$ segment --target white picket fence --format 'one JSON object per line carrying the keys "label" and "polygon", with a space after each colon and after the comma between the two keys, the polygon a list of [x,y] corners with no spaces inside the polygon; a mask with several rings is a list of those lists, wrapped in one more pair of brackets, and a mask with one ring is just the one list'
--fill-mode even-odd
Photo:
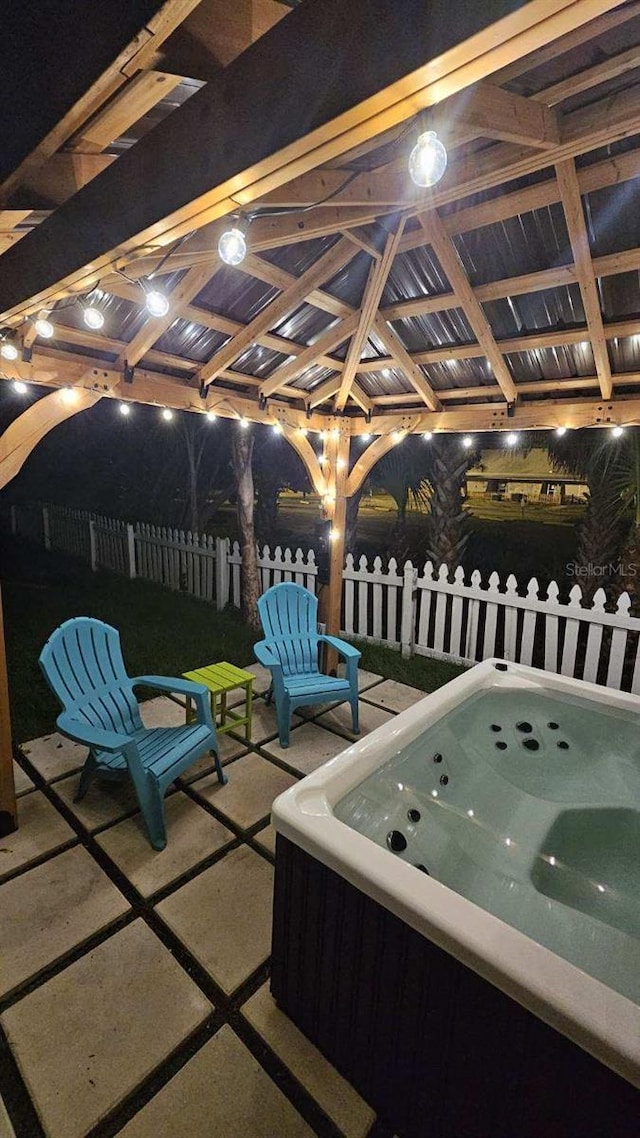
{"label": "white picket fence", "polygon": [[[521,591],[515,576],[509,576],[503,588],[496,572],[484,583],[477,569],[466,579],[463,568],[435,570],[429,561],[421,571],[408,561],[401,569],[392,557],[385,568],[380,557],[356,561],[349,553],[343,572],[342,631],[345,636],[397,648],[406,656],[417,654],[468,664],[495,656],[640,694],[640,619],[631,615],[629,595],[623,593],[612,612],[603,589],[597,591],[591,605],[583,605],[581,587],[574,585],[567,600],[561,600],[559,584],[552,581],[543,597],[535,578]],[[88,560],[93,569],[106,569],[132,577],[141,577],[214,603],[220,609],[230,603],[239,608],[241,560],[239,545],[226,539],[141,523],[133,524],[56,507],[12,506],[10,515],[13,532]],[[314,552],[266,547],[258,551],[262,591],[281,581],[294,581],[318,592],[318,568]]]}
{"label": "white picket fence", "polygon": [[[44,545],[47,550],[57,550],[87,560],[94,571],[106,570],[133,578],[140,577],[214,603],[220,610],[230,603],[240,608],[240,570],[242,561],[239,544],[228,539],[144,523],[135,524],[60,507],[27,504],[10,507],[12,532]],[[306,553],[276,547],[272,554],[268,545],[263,547],[258,560],[263,591],[282,581],[295,581],[315,592],[318,571],[313,551]]]}

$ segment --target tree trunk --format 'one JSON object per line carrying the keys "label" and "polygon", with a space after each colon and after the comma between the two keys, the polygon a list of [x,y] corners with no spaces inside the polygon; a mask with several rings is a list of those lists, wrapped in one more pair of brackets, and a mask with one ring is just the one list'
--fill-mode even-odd
{"label": "tree trunk", "polygon": [[428,556],[433,561],[436,568],[443,563],[454,570],[460,563],[469,537],[469,522],[463,507],[467,471],[475,459],[466,452],[462,455],[458,436],[444,436],[432,439],[433,457],[433,474],[430,478],[432,489],[430,507]]}
{"label": "tree trunk", "polygon": [[364,483],[352,496],[347,499],[346,510],[345,533],[345,552],[355,555],[355,551],[358,520],[358,513],[360,504],[364,491]]}
{"label": "tree trunk", "polygon": [[257,610],[257,600],[260,594],[260,588],[254,520],[254,493],[252,469],[252,457],[254,441],[253,428],[235,424],[233,429],[232,444],[232,460],[236,480],[238,524],[242,557],[241,578],[241,607],[244,618],[254,631],[260,631],[260,623]]}

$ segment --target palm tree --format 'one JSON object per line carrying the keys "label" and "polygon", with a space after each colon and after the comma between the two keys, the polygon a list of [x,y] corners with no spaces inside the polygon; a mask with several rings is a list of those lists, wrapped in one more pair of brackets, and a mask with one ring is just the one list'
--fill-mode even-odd
{"label": "palm tree", "polygon": [[583,429],[569,432],[561,438],[553,437],[548,442],[549,457],[555,470],[571,474],[586,482],[588,489],[587,507],[577,531],[576,563],[584,572],[579,578],[584,600],[591,601],[596,591],[603,583],[603,577],[592,569],[617,563],[623,541],[627,524],[625,514],[631,498],[629,492],[624,494],[633,470],[633,447],[637,448],[637,438],[632,446],[616,444],[604,432]]}
{"label": "palm tree", "polygon": [[372,471],[369,481],[373,487],[385,490],[393,498],[396,508],[396,520],[389,536],[388,549],[398,560],[404,560],[410,553],[407,529],[406,515],[409,505],[418,510],[424,510],[428,507],[430,498],[428,480],[430,467],[429,452],[422,439],[410,436],[382,457]]}
{"label": "palm tree", "polygon": [[430,471],[428,477],[431,489],[428,546],[428,555],[436,567],[444,563],[452,569],[461,563],[469,537],[470,529],[468,516],[463,507],[468,470],[477,463],[479,456],[477,446],[464,448],[458,435],[438,434],[433,437],[429,445]]}

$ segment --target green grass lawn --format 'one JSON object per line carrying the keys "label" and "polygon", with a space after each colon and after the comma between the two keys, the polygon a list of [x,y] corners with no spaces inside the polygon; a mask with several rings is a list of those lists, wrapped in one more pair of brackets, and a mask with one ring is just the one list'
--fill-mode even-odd
{"label": "green grass lawn", "polygon": [[[208,662],[226,660],[241,666],[253,662],[253,636],[235,609],[218,613],[213,605],[141,580],[133,581],[107,573],[92,573],[82,562],[57,554],[48,554],[30,543],[5,539],[0,561],[14,739],[20,743],[52,731],[59,708],[43,678],[36,660],[50,633],[65,620],[80,615],[96,617],[116,626],[121,633],[125,661],[130,674],[177,675]],[[363,668],[431,692],[462,670],[452,665],[418,657],[407,661],[391,650],[361,643]]]}

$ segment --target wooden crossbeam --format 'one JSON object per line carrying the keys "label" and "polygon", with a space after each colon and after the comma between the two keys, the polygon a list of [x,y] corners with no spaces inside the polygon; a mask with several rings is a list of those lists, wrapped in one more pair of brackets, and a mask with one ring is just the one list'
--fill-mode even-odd
{"label": "wooden crossbeam", "polygon": [[[254,254],[248,253],[242,263],[241,270],[256,278],[272,285],[283,291],[296,283],[298,279],[295,275]],[[307,302],[322,310],[339,317],[348,317],[353,311],[353,307],[318,288],[310,291]]]}
{"label": "wooden crossbeam", "polygon": [[322,283],[334,275],[354,257],[355,251],[354,247],[348,240],[343,238],[319,259],[239,332],[200,369],[198,377],[200,383],[209,384],[248,347],[255,342],[256,337],[265,332],[299,305]]}
{"label": "wooden crossbeam", "polygon": [[375,331],[382,341],[386,348],[394,358],[408,381],[432,412],[442,409],[437,395],[419,367],[412,359],[395,332],[378,311],[374,323]]}
{"label": "wooden crossbeam", "polygon": [[[34,308],[50,303],[53,294],[72,285],[85,289],[132,249],[160,236],[165,244],[240,207],[246,208],[292,178],[406,120],[411,115],[485,78],[535,46],[542,46],[617,4],[617,0],[557,0],[550,12],[548,0],[530,0],[487,27],[491,15],[483,6],[467,5],[454,23],[447,18],[446,0],[406,0],[401,7],[381,0],[351,0],[344,38],[325,34],[342,10],[341,0],[327,0],[321,5],[301,5],[156,128],[141,139],[124,160],[115,163],[0,259],[0,319],[17,321]],[[280,63],[293,50],[299,60],[294,83],[283,84]],[[353,67],[354,46],[371,61],[364,88]],[[319,104],[317,76],[331,70],[333,81]],[[567,139],[572,148],[584,148],[583,137]],[[313,130],[309,131],[308,105],[315,105]],[[278,105],[278,132],[273,133],[273,105]],[[178,178],[161,176],[170,168],[181,170]],[[616,127],[607,120],[605,133],[616,135]],[[399,48],[390,54],[387,49],[390,38]],[[540,152],[535,152],[534,168],[540,169]],[[394,201],[405,201],[406,185]],[[242,148],[233,144],[238,135],[244,139]],[[588,142],[604,132],[590,132]],[[451,173],[444,188],[451,192]],[[191,160],[196,147],[200,161]]]}
{"label": "wooden crossbeam", "polygon": [[509,403],[513,402],[517,397],[516,389],[510,372],[497,344],[486,316],[474,293],[454,245],[448,236],[436,211],[432,211],[428,216],[427,226],[430,243],[433,248],[466,317],[493,370],[496,379]]}
{"label": "wooden crossbeam", "polygon": [[443,178],[433,189],[414,193],[407,184],[406,169],[362,173],[340,192],[344,171],[328,170],[306,174],[291,182],[264,200],[274,204],[304,206],[330,192],[337,191],[333,200],[334,207],[378,206],[379,212],[403,202],[410,208],[415,202],[415,213],[450,203],[532,173],[536,173],[554,162],[578,155],[640,132],[640,83],[600,101],[566,114],[561,119],[561,142],[553,150],[545,151],[514,143],[500,143],[479,152],[457,156],[451,161]]}
{"label": "wooden crossbeam", "polygon": [[[151,52],[155,52],[197,5],[201,0],[164,0],[155,13],[121,51],[109,62],[104,71],[95,78],[51,130],[46,134],[0,187],[0,199],[6,201],[24,182],[27,175],[41,165],[78,131],[81,127],[126,81],[126,77],[147,66]],[[82,68],[77,67],[78,76],[82,77]],[[79,78],[78,85],[83,81]]]}
{"label": "wooden crossbeam", "polygon": [[118,366],[134,366],[141,360],[153,345],[183,313],[186,306],[202,289],[215,273],[220,263],[217,258],[212,263],[191,269],[168,296],[170,310],[164,317],[149,316],[141,328],[120,353],[116,362]]}
{"label": "wooden crossbeam", "polygon": [[348,348],[339,389],[336,396],[336,410],[342,411],[353,388],[360,360],[373,325],[387,279],[397,252],[404,225],[402,218],[396,226],[394,231],[388,234],[380,260],[371,264],[362,300],[359,321]]}
{"label": "wooden crossbeam", "polygon": [[304,371],[311,366],[318,363],[318,357],[334,350],[353,334],[358,324],[358,313],[353,313],[350,317],[332,326],[311,345],[304,350],[293,360],[281,366],[266,380],[261,385],[260,394],[265,397],[271,396],[275,392],[285,387]]}
{"label": "wooden crossbeam", "polygon": [[70,149],[87,153],[97,153],[103,150],[115,140],[124,135],[129,128],[147,113],[182,82],[182,76],[155,71],[141,71],[126,83],[118,92],[88,123],[84,125],[70,144]]}
{"label": "wooden crossbeam", "polygon": [[588,237],[574,161],[570,159],[556,165],[556,172],[571,245],[597,373],[603,398],[610,398],[612,391],[612,380],[605,335]]}
{"label": "wooden crossbeam", "polygon": [[[417,410],[376,415],[372,428],[361,417],[340,418],[314,413],[308,418],[305,412],[279,400],[269,400],[263,409],[253,398],[230,392],[220,392],[221,402],[216,405],[216,413],[237,419],[241,415],[254,422],[271,422],[284,413],[291,427],[314,431],[330,429],[336,425],[356,436],[374,430],[378,435],[399,430],[484,431],[498,429],[550,429],[556,427],[605,426],[617,423],[624,425],[640,425],[640,397],[623,395],[604,402],[601,397],[583,399],[565,398],[517,402],[510,417],[505,402],[476,403],[472,406],[422,413]],[[5,362],[5,374],[50,387],[61,387],[73,383],[95,394],[99,392],[121,400],[167,406],[201,413],[205,410],[196,385],[149,370],[136,369],[131,383],[124,382],[122,374],[100,360],[85,358],[81,361],[58,359],[59,354],[47,350],[35,354],[31,364]],[[630,377],[623,375],[614,377],[616,383],[640,383],[640,376],[636,372]],[[485,389],[477,389],[478,399],[485,397]]]}
{"label": "wooden crossbeam", "polygon": [[430,125],[442,135],[451,119],[472,127],[479,136],[500,139],[543,149],[554,149],[560,142],[559,120],[555,112],[541,102],[525,98],[485,81],[465,91],[452,96],[429,115]]}
{"label": "wooden crossbeam", "polygon": [[[182,309],[182,318],[228,336],[234,336],[243,329],[246,325],[229,317],[200,308],[189,303]],[[266,332],[256,337],[256,343],[285,355],[299,355],[307,346],[270,332]],[[100,283],[102,288],[113,295],[139,303],[141,295],[138,287],[121,277],[115,275]],[[321,366],[339,369],[343,366],[342,362],[329,357],[319,357],[316,362]],[[201,366],[197,363],[193,362],[194,367]]]}
{"label": "wooden crossbeam", "polygon": [[[481,285],[472,290],[477,303],[516,296],[563,286],[578,282],[579,274],[577,266],[569,265],[514,277],[508,277]],[[451,292],[431,297],[418,297],[389,306],[382,310],[385,319],[394,320],[448,310],[460,306],[457,295]],[[636,248],[593,258],[592,264],[595,277],[606,277],[640,269],[640,249]]]}

